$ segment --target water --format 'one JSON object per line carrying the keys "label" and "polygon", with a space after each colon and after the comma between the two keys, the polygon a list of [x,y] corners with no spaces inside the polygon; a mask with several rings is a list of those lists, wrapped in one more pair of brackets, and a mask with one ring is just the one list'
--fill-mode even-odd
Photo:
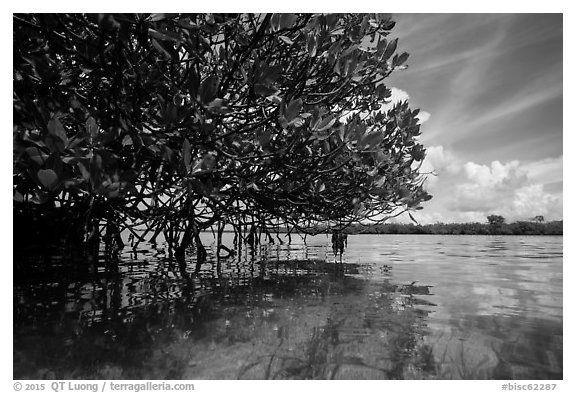
{"label": "water", "polygon": [[[14,378],[117,379],[551,379],[563,378],[562,237],[389,235],[351,235],[341,263],[335,261],[327,235],[308,237],[306,243],[295,237],[291,245],[266,245],[258,257],[245,250],[223,261],[221,271],[206,263],[199,278],[187,279],[159,246],[124,251],[119,274],[101,271],[94,275],[63,274],[49,275],[14,284]],[[225,234],[224,244],[231,246],[231,234]]]}

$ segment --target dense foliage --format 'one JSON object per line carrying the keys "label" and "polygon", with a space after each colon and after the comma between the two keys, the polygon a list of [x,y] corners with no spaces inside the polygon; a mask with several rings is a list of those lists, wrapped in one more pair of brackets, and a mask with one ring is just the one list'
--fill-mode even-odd
{"label": "dense foliage", "polygon": [[303,230],[317,222],[343,226],[369,218],[378,223],[401,211],[415,209],[430,197],[422,188],[424,179],[418,170],[426,151],[416,138],[420,135],[417,113],[405,101],[380,111],[392,93],[383,82],[393,70],[404,67],[408,53],[396,54],[397,40],[387,38],[395,23],[387,15],[251,14],[14,14],[13,104],[14,108],[14,206],[16,214],[40,222],[39,216],[68,229],[67,238],[98,245],[101,235],[109,242],[121,246],[120,231],[131,230],[138,239],[142,235],[132,229],[140,224],[156,237],[162,231],[179,256],[193,241],[202,250],[198,233],[210,227],[232,226],[243,240],[287,225]]}
{"label": "dense foliage", "polygon": [[490,225],[496,228],[500,227],[505,223],[505,219],[503,216],[497,215],[490,215],[486,217],[489,224]]}

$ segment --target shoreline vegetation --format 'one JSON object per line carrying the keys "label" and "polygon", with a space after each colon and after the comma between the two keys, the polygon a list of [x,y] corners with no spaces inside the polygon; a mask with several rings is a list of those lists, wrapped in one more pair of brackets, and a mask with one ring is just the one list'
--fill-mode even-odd
{"label": "shoreline vegetation", "polygon": [[[543,236],[563,236],[563,220],[546,222],[519,221],[508,224],[504,224],[500,227],[495,227],[489,224],[475,222],[465,223],[440,223],[428,224],[398,223],[390,223],[373,225],[353,224],[343,231],[348,234],[407,234],[444,235],[514,235]],[[332,231],[326,227],[320,228],[316,227],[307,235],[329,234]],[[286,233],[290,230],[280,228],[280,233]],[[305,233],[293,230],[291,233]],[[223,231],[233,233],[232,229]]]}
{"label": "shoreline vegetation", "polygon": [[554,221],[543,223],[538,223],[527,221],[520,221],[508,224],[504,224],[500,227],[494,227],[489,224],[477,223],[439,223],[422,225],[394,223],[370,226],[352,225],[350,233],[355,234],[420,234],[443,235],[559,235],[563,235],[563,221]]}
{"label": "shoreline vegetation", "polygon": [[[377,224],[373,225],[353,224],[346,228],[345,233],[352,234],[419,234],[442,235],[556,235],[563,236],[563,220],[559,221],[540,222],[528,221],[518,221],[511,223],[494,224],[473,222],[469,223],[437,223],[431,224],[395,223]],[[328,228],[316,228],[315,233],[323,233],[330,232]]]}

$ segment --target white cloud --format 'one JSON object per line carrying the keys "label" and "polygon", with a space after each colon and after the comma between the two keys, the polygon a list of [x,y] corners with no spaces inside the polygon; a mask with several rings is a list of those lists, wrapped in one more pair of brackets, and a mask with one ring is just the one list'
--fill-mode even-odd
{"label": "white cloud", "polygon": [[[434,196],[432,200],[423,204],[424,210],[413,212],[413,216],[421,223],[448,222],[485,222],[488,215],[493,214],[503,215],[510,222],[528,219],[537,215],[542,215],[548,220],[558,220],[563,218],[563,194],[562,187],[558,187],[558,183],[562,184],[562,156],[529,162],[522,162],[515,160],[506,162],[494,161],[488,165],[463,160],[453,151],[441,145],[427,147],[427,155],[421,168],[422,172],[435,172],[437,176],[429,175],[424,187]],[[409,222],[409,217],[399,217],[398,221]],[[547,187],[548,183],[556,187]]]}
{"label": "white cloud", "polygon": [[563,209],[561,196],[556,196],[544,191],[542,184],[535,184],[523,187],[515,191],[515,196],[512,207],[509,211],[511,215],[527,218],[537,215],[542,215],[546,218],[561,218]]}
{"label": "white cloud", "polygon": [[512,161],[502,165],[499,161],[493,161],[490,167],[484,165],[480,165],[472,162],[468,162],[464,165],[466,176],[476,184],[482,187],[496,187],[500,188],[505,187],[513,187],[524,183],[527,179],[527,172],[525,168],[521,168],[519,161]]}
{"label": "white cloud", "polygon": [[433,173],[438,176],[429,176],[427,183],[429,191],[434,188],[434,187],[442,177],[454,175],[460,172],[461,168],[459,161],[451,151],[445,150],[443,146],[431,146],[426,148],[426,156],[422,164],[421,171],[425,173]]}
{"label": "white cloud", "polygon": [[526,164],[525,167],[527,171],[527,175],[530,180],[536,183],[541,183],[545,184],[548,183],[559,182],[563,180],[563,156],[554,158],[550,158]]}
{"label": "white cloud", "polygon": [[389,98],[390,104],[391,105],[393,105],[401,101],[404,101],[409,100],[409,94],[405,91],[401,89],[395,87],[391,87],[390,89],[391,93],[391,97]]}
{"label": "white cloud", "polygon": [[428,112],[424,111],[420,111],[418,115],[417,116],[420,121],[420,124],[422,124],[429,120],[431,116],[432,115]]}
{"label": "white cloud", "polygon": [[490,166],[469,162],[464,165],[465,181],[455,186],[452,202],[455,211],[472,215],[485,216],[489,214],[499,214],[504,216],[510,221],[527,219],[536,215],[542,215],[550,219],[562,219],[562,194],[555,195],[544,191],[544,183],[535,183],[535,179],[543,180],[538,174],[537,170],[555,161],[545,160],[543,165],[536,162],[522,165],[517,161],[511,161],[503,164],[498,161],[492,162]]}

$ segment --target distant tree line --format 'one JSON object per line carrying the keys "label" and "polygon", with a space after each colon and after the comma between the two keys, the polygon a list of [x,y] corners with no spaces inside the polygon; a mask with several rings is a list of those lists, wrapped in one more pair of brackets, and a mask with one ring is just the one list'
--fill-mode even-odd
{"label": "distant tree line", "polygon": [[505,219],[501,216],[487,216],[488,222],[484,223],[475,222],[471,223],[439,223],[422,225],[416,224],[391,223],[372,225],[353,224],[348,231],[355,234],[363,233],[370,234],[424,234],[447,235],[563,235],[563,221],[553,221],[545,222],[541,216],[538,216],[533,219],[525,221],[518,221],[511,223],[505,223]]}

